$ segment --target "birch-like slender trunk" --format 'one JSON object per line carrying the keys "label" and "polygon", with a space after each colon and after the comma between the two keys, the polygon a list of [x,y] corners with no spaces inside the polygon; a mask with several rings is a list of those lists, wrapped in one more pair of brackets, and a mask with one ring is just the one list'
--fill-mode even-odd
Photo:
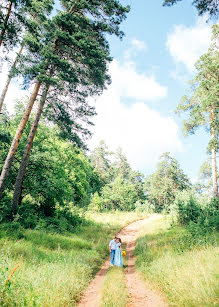
{"label": "birch-like slender trunk", "polygon": [[208,171],[208,202],[210,202],[210,179],[211,181],[210,174],[210,168]]}
{"label": "birch-like slender trunk", "polygon": [[217,174],[217,166],[216,155],[215,140],[216,136],[215,127],[215,116],[214,109],[211,113],[212,125],[211,130],[211,134],[213,141],[212,156],[212,171],[213,189],[213,195],[214,197],[218,197],[218,191]]}
{"label": "birch-like slender trunk", "polygon": [[217,175],[217,170],[216,155],[216,151],[214,147],[212,150],[212,172],[213,188],[213,195],[214,197],[218,197],[218,190]]}
{"label": "birch-like slender trunk", "polygon": [[25,149],[20,167],[16,180],[15,184],[13,197],[11,207],[12,216],[13,216],[17,207],[18,206],[22,191],[22,186],[25,174],[26,168],[30,154],[31,149],[33,144],[33,142],[39,123],[43,110],[43,109],[46,99],[49,87],[49,84],[44,90],[41,98],[39,104],[35,117],[35,118],[30,131]]}
{"label": "birch-like slender trunk", "polygon": [[12,1],[10,1],[9,4],[7,12],[7,14],[4,21],[2,30],[0,36],[0,47],[1,47],[3,40],[4,35],[5,35],[7,23],[8,23],[8,20],[10,16],[12,7]]}
{"label": "birch-like slender trunk", "polygon": [[0,178],[0,198],[4,189],[9,172],[15,155],[22,135],[31,112],[35,101],[39,92],[39,90],[41,86],[41,82],[37,81],[35,85],[34,89],[31,95],[28,105],[27,105],[24,113],[16,132],[6,159],[4,164]]}
{"label": "birch-like slender trunk", "polygon": [[[10,72],[9,74],[4,87],[1,94],[0,99],[0,113],[1,113],[3,105],[8,89],[9,85],[11,81],[12,77],[10,77]],[[15,60],[11,68],[11,70],[16,67],[18,60],[18,59],[21,54],[23,50],[24,44],[22,44]]]}

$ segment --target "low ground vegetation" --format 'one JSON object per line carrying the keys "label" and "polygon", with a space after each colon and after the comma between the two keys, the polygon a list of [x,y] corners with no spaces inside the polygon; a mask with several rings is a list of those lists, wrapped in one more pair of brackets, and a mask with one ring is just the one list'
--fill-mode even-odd
{"label": "low ground vegetation", "polygon": [[137,259],[137,267],[143,278],[150,281],[153,285],[163,291],[167,296],[169,300],[170,306],[189,306],[193,307],[200,306],[205,307],[210,306],[214,306],[218,304],[218,286],[217,273],[218,263],[217,258],[219,234],[215,231],[210,231],[202,230],[198,224],[193,223],[187,226],[171,225],[172,221],[169,216],[148,224],[142,231],[141,236],[137,241],[135,252]]}
{"label": "low ground vegetation", "polygon": [[104,282],[102,290],[101,307],[126,307],[128,302],[128,292],[126,287],[125,276],[125,275],[122,268],[116,267],[111,267],[108,271],[106,276]]}
{"label": "low ground vegetation", "polygon": [[[0,227],[0,294],[1,306],[74,306],[79,299],[81,294],[102,264],[108,254],[108,243],[112,236],[122,228],[126,224],[141,217],[138,213],[121,213],[117,212],[116,214],[108,213],[97,214],[89,213],[89,218],[83,218],[81,224],[75,227],[74,231],[55,232],[53,227],[51,231],[44,229],[25,229],[17,224],[2,224]],[[20,266],[10,279],[5,288],[5,283],[10,273],[19,263]]]}

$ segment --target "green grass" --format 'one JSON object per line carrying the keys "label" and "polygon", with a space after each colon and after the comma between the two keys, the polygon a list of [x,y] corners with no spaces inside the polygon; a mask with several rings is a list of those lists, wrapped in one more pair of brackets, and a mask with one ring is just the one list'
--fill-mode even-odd
{"label": "green grass", "polygon": [[102,290],[101,307],[123,307],[127,306],[128,302],[128,292],[126,286],[125,280],[125,276],[122,268],[114,267],[110,267],[105,278]]}
{"label": "green grass", "polygon": [[[105,278],[103,286],[101,290],[101,299],[100,306],[103,307],[124,307],[128,305],[128,300],[129,296],[128,291],[126,287],[126,283],[124,271],[124,268],[126,268],[128,264],[128,259],[127,255],[123,257],[123,268],[117,267],[109,267]],[[125,241],[122,245],[122,250],[126,252],[126,245]]]}
{"label": "green grass", "polygon": [[[26,230],[15,225],[8,224],[0,225],[0,306],[74,306],[79,299],[82,292],[86,287],[102,264],[108,254],[108,242],[117,231],[131,221],[141,218],[137,213],[123,213],[118,212],[107,214],[89,214],[86,218],[91,221],[75,229],[75,233],[52,233],[41,230]],[[11,271],[19,262],[21,265],[13,275],[7,285],[6,290],[2,293],[5,282]]]}
{"label": "green grass", "polygon": [[183,227],[170,227],[170,222],[167,218],[153,220],[142,229],[141,236],[137,241],[135,252],[137,259],[137,267],[144,279],[149,280],[154,286],[165,292],[169,300],[170,306],[199,307],[219,306],[219,290],[218,269],[219,265],[218,258],[218,250],[217,243],[218,235],[215,233],[198,234],[196,228],[196,234]]}

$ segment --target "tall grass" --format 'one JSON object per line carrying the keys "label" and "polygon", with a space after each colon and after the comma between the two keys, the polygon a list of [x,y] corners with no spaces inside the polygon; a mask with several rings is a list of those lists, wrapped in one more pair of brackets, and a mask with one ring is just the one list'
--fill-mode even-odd
{"label": "tall grass", "polygon": [[126,307],[128,303],[128,291],[126,287],[125,276],[122,268],[116,267],[110,267],[105,279],[104,282],[102,290],[101,307]]}
{"label": "tall grass", "polygon": [[[122,218],[119,212],[113,214],[101,214],[101,219],[96,212],[95,218],[91,216],[81,226],[75,229],[74,233],[66,232],[62,234],[58,233],[50,233],[43,230],[27,230],[15,225],[0,225],[0,305],[3,306],[74,306],[79,299],[82,292],[86,287],[102,264],[108,254],[108,242],[116,232],[128,222],[138,219],[138,214],[133,215],[122,213]],[[11,271],[18,263],[21,263],[20,267],[14,273],[3,292],[5,283]]]}
{"label": "tall grass", "polygon": [[137,266],[143,277],[151,282],[167,294],[171,306],[202,307],[219,306],[219,296],[218,269],[218,261],[217,254],[219,250],[217,246],[218,235],[215,233],[198,234],[196,228],[196,234],[187,228],[179,227],[170,227],[170,222],[164,218],[163,219],[151,221],[142,231],[142,236],[137,241],[135,253],[137,257]]}

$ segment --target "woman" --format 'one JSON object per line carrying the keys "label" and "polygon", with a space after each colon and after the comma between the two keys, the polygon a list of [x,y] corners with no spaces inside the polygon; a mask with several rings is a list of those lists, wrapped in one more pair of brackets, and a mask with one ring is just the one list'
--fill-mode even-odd
{"label": "woman", "polygon": [[117,238],[116,241],[116,247],[115,252],[114,265],[120,267],[124,266],[123,265],[123,263],[121,251],[121,243],[122,243],[120,238]]}

